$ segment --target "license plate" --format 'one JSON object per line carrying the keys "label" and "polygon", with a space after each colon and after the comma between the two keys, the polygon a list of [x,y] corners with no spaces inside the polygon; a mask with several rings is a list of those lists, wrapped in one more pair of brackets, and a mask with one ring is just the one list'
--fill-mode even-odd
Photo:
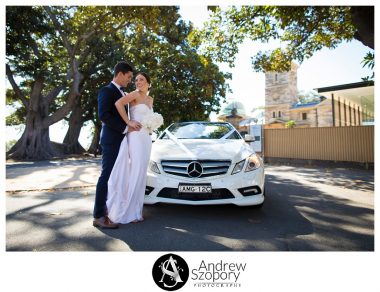
{"label": "license plate", "polygon": [[211,184],[179,184],[178,188],[178,192],[181,193],[212,193],[212,189]]}

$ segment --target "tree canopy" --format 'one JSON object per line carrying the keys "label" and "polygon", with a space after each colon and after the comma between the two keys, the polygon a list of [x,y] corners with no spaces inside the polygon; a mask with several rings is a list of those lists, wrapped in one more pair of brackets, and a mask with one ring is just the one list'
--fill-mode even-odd
{"label": "tree canopy", "polygon": [[[282,46],[269,51],[260,51],[252,59],[253,68],[257,71],[289,71],[292,59],[301,63],[305,58],[309,58],[317,51],[324,47],[334,48],[343,41],[349,41],[355,38],[370,48],[374,49],[374,6],[358,6],[352,7],[344,6],[231,6],[226,9],[218,7],[209,7],[213,11],[210,19],[202,30],[193,32],[190,36],[191,42],[201,44],[202,52],[219,62],[226,62],[233,66],[238,47],[246,38],[254,41],[267,42],[274,40],[280,40]],[[368,62],[373,64],[373,59]],[[367,58],[372,57],[368,54]]]}
{"label": "tree canopy", "polygon": [[130,63],[138,70],[143,70],[150,74],[154,82],[152,94],[155,98],[155,109],[163,114],[165,122],[194,119],[205,119],[211,111],[217,110],[228,89],[226,81],[230,76],[221,72],[209,57],[198,55],[196,46],[189,43],[187,39],[193,28],[181,20],[178,11],[179,7],[169,6],[38,6],[6,6],[6,64],[8,80],[12,88],[7,91],[7,102],[21,104],[15,114],[7,118],[8,124],[25,123],[25,132],[9,153],[12,158],[44,159],[57,155],[49,140],[49,126],[63,119],[68,119],[70,126],[76,128],[68,137],[69,142],[78,138],[78,131],[85,121],[90,120],[99,125],[97,117],[97,93],[100,87],[111,81],[113,67],[117,61],[124,60]]}

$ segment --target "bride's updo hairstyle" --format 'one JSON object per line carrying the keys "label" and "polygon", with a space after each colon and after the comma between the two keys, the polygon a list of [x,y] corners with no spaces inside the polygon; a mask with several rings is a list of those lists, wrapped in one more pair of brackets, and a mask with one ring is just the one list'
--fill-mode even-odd
{"label": "bride's updo hairstyle", "polygon": [[152,88],[151,87],[151,80],[148,74],[144,72],[141,72],[141,71],[137,73],[136,76],[137,77],[139,75],[141,75],[145,77],[149,85],[149,88],[148,89]]}

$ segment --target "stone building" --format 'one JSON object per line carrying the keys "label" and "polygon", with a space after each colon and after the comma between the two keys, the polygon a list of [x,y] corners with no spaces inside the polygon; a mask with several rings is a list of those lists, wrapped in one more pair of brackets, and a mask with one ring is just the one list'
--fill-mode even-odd
{"label": "stone building", "polygon": [[373,105],[374,89],[374,82],[361,82],[315,89],[320,96],[319,101],[301,104],[298,100],[297,77],[298,64],[292,63],[290,72],[267,72],[265,75],[265,128],[284,128],[287,122],[291,121],[295,121],[295,127],[321,127],[344,126],[352,126],[365,124],[374,120],[374,109]]}

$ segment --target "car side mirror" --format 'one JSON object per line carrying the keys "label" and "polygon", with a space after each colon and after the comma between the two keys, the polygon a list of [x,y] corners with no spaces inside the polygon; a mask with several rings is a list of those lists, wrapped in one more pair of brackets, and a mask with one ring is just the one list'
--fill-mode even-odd
{"label": "car side mirror", "polygon": [[245,142],[255,142],[255,137],[251,135],[247,134],[245,134],[244,138]]}

